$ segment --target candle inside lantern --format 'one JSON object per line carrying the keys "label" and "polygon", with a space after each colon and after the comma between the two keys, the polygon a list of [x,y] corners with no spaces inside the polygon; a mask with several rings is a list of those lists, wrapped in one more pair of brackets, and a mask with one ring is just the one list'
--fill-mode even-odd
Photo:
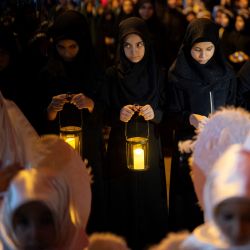
{"label": "candle inside lantern", "polygon": [[65,142],[69,144],[72,148],[76,149],[76,139],[73,137],[67,137],[65,140]]}
{"label": "candle inside lantern", "polygon": [[144,163],[144,150],[141,148],[134,147],[136,148],[133,151],[134,168],[136,170],[143,170],[145,168]]}
{"label": "candle inside lantern", "polygon": [[73,126],[67,126],[65,127],[61,127],[60,130],[60,137],[81,155],[81,150],[82,132],[81,127]]}

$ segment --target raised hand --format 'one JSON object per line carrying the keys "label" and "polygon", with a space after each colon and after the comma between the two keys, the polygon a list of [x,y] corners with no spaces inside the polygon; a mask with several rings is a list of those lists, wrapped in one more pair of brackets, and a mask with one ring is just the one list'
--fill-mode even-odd
{"label": "raised hand", "polygon": [[134,105],[127,105],[123,107],[120,111],[120,120],[123,122],[128,122],[134,114],[135,113],[134,109]]}
{"label": "raised hand", "polygon": [[148,104],[144,106],[141,106],[139,110],[139,115],[143,116],[146,121],[154,119],[154,111],[152,107]]}
{"label": "raised hand", "polygon": [[90,111],[88,112],[92,112],[94,108],[94,101],[90,98],[86,96],[82,93],[78,93],[80,94],[74,94],[72,97],[72,98],[70,102],[71,103],[77,107],[78,109],[82,109],[86,108]]}

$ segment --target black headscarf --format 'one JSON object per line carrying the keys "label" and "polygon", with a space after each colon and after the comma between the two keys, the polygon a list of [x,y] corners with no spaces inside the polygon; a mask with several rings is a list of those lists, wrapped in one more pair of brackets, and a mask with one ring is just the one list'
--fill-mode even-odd
{"label": "black headscarf", "polygon": [[93,49],[92,44],[89,27],[86,18],[80,13],[76,11],[70,10],[71,11],[67,11],[62,14],[58,16],[50,30],[50,34],[53,39],[53,44],[57,44],[60,40],[69,39],[73,40],[77,42],[80,48],[80,55],[85,56],[89,58],[88,56],[90,56]]}
{"label": "black headscarf", "polygon": [[[146,24],[143,19],[136,17],[131,17],[121,22],[119,26],[119,31],[118,58],[118,62],[116,68],[117,69],[119,82],[118,83],[119,92],[121,95],[122,100],[118,101],[124,104],[137,104],[141,105],[150,104],[154,108],[156,108],[158,99],[157,76],[157,67],[155,61],[154,54],[150,39],[149,33]],[[125,55],[123,46],[125,38],[130,34],[135,34],[139,35],[142,39],[144,43],[145,49],[145,53],[143,59],[137,63],[133,63],[127,59]]]}
{"label": "black headscarf", "polygon": [[[99,69],[96,63],[95,53],[93,47],[89,27],[86,18],[80,13],[76,11],[70,10],[63,13],[57,17],[54,23],[49,32],[49,33],[53,40],[53,50],[54,54],[49,62],[49,69],[51,74],[57,74],[57,77],[64,77],[70,84],[74,88],[73,83],[81,84],[86,92],[91,92],[94,86],[94,79],[97,77],[95,76],[100,74]],[[56,45],[59,41],[64,39],[68,39],[73,40],[77,42],[79,46],[79,51],[75,59],[71,61],[67,62],[62,59],[58,54],[56,49]]]}
{"label": "black headscarf", "polygon": [[[219,32],[218,26],[212,21],[206,18],[199,18],[194,20],[188,25],[181,48],[180,49],[175,63],[171,70],[173,73],[185,79],[194,80],[194,85],[197,81],[205,85],[209,85],[211,86],[215,84],[219,81],[232,76],[229,69],[226,64],[226,60],[221,51],[220,45]],[[215,52],[211,59],[205,64],[201,64],[196,61],[191,55],[191,49],[194,44],[200,42],[212,42],[215,47]]]}

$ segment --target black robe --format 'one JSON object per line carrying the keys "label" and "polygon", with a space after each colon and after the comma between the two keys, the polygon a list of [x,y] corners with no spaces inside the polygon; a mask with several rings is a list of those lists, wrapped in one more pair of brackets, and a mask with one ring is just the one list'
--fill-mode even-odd
{"label": "black robe", "polygon": [[92,205],[90,218],[87,230],[89,234],[90,232],[102,230],[104,215],[103,185],[102,172],[104,153],[104,144],[102,138],[102,106],[98,100],[98,90],[101,84],[102,77],[94,60],[95,56],[92,47],[89,31],[84,16],[77,12],[73,11],[68,11],[57,18],[52,30],[52,36],[55,42],[64,39],[71,39],[77,42],[79,46],[79,52],[73,61],[67,62],[61,58],[55,48],[47,64],[42,70],[39,76],[40,88],[40,93],[44,93],[40,99],[42,100],[41,111],[45,113],[53,97],[60,94],[75,94],[82,93],[92,99],[95,104],[92,114],[87,109],[79,110],[72,104],[65,104],[63,110],[59,113],[54,121],[49,121],[44,117],[46,122],[45,129],[45,133],[59,133],[59,126],[70,125],[82,125],[82,157],[88,159],[89,165],[92,169],[93,180],[92,189]]}
{"label": "black robe", "polygon": [[[206,116],[220,107],[228,105],[234,105],[236,102],[236,78],[233,71],[227,64],[219,49],[219,37],[218,30],[215,24],[207,19],[202,18],[192,21],[187,29],[182,46],[176,59],[169,71],[168,78],[168,99],[166,117],[169,124],[173,125],[174,131],[175,149],[172,157],[170,191],[170,209],[169,214],[171,230],[177,230],[186,229],[193,230],[195,227],[203,222],[203,216],[201,211],[197,204],[197,200],[189,173],[189,167],[187,161],[189,155],[179,153],[177,145],[180,140],[192,139],[194,135],[194,129],[189,123],[189,116],[194,113]],[[215,46],[215,52],[212,58],[205,65],[201,65],[192,58],[190,52],[193,44],[198,41],[211,41]]]}
{"label": "black robe", "polygon": [[[107,156],[107,162],[105,173],[107,180],[107,229],[123,236],[127,239],[129,246],[133,249],[142,249],[147,245],[157,242],[166,234],[167,222],[167,203],[164,164],[161,152],[161,148],[157,123],[161,120],[164,97],[163,80],[164,75],[154,62],[150,46],[145,35],[146,29],[146,25],[141,18],[132,17],[122,22],[119,28],[119,63],[106,71],[106,105],[108,113],[107,117],[107,121],[111,129],[108,145]],[[138,129],[139,133],[145,133],[149,125],[149,167],[148,171],[134,172],[127,168],[126,155],[125,122],[120,121],[120,111],[122,107],[129,104],[136,104],[143,105],[150,104],[155,113],[155,118],[147,123],[142,117],[133,116],[127,126],[137,119]],[[145,43],[145,54],[143,59],[138,63],[134,64],[128,61],[125,56],[123,50],[123,40],[128,33],[135,33],[140,35]]]}

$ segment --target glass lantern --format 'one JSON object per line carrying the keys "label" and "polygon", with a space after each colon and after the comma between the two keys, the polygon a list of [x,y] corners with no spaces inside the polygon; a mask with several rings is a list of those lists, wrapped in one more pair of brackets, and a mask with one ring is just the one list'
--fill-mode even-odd
{"label": "glass lantern", "polygon": [[[126,155],[127,165],[128,169],[135,171],[144,171],[148,169],[149,167],[149,160],[148,162],[149,156],[149,125],[147,121],[147,130],[145,135],[143,136],[138,136],[139,132],[135,128],[135,134],[133,135],[128,135],[128,126],[126,122],[125,126],[126,146]],[[138,124],[136,124],[136,127],[137,129]]]}
{"label": "glass lantern", "polygon": [[59,134],[60,138],[64,140],[67,143],[74,149],[82,156],[82,110],[80,113],[80,119],[79,124],[74,124],[64,123],[62,126],[61,115],[59,111],[59,127],[60,129]]}
{"label": "glass lantern", "polygon": [[67,126],[63,127],[60,127],[60,137],[73,148],[81,155],[82,149],[81,145],[82,139],[82,128],[77,126]]}

